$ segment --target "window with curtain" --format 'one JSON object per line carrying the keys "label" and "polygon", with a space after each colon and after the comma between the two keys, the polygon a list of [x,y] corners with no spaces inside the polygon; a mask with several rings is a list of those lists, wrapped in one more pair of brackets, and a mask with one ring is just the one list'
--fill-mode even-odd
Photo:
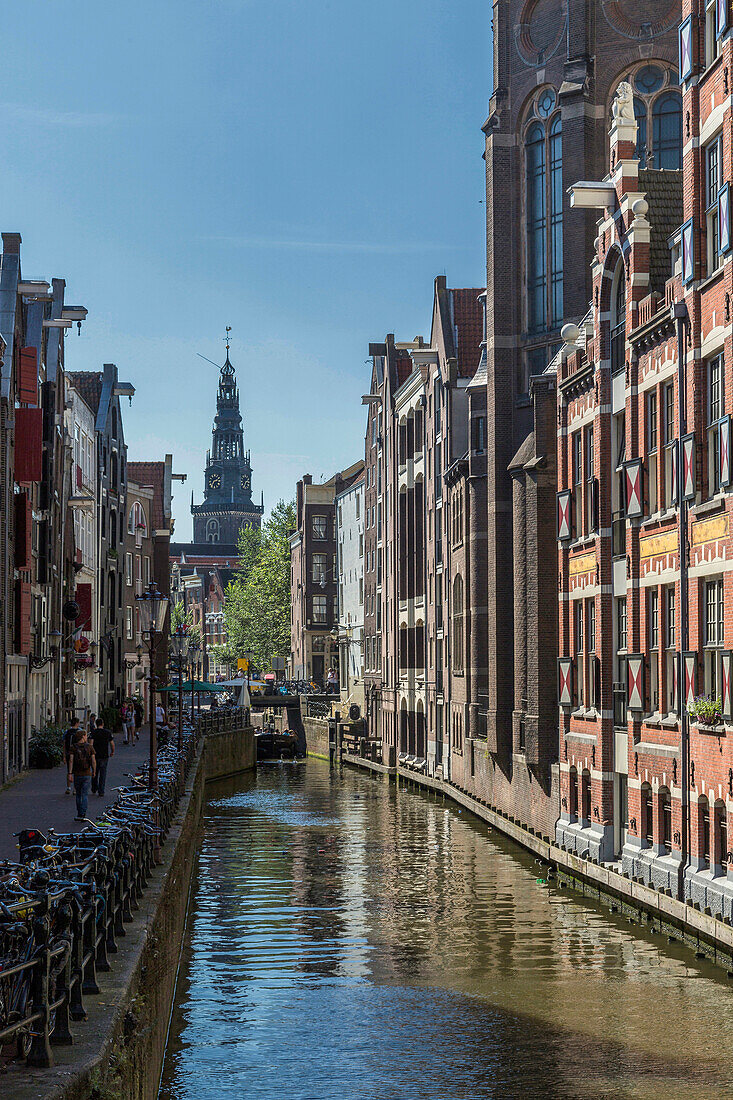
{"label": "window with curtain", "polygon": [[612,371],[614,374],[624,368],[625,362],[626,326],[625,275],[624,262],[620,260],[615,271],[612,293],[610,354]]}
{"label": "window with curtain", "polygon": [[682,145],[682,104],[678,86],[678,77],[676,71],[658,64],[645,62],[623,78],[632,85],[634,92],[634,113],[637,124],[637,136],[636,155],[641,169],[647,168],[671,170],[681,169]]}
{"label": "window with curtain", "polygon": [[526,262],[527,268],[527,328],[530,333],[543,332],[558,327],[563,321],[563,224],[562,121],[558,113],[548,117],[555,103],[554,93],[547,89],[540,93],[531,113],[536,116],[526,132],[525,139]]}

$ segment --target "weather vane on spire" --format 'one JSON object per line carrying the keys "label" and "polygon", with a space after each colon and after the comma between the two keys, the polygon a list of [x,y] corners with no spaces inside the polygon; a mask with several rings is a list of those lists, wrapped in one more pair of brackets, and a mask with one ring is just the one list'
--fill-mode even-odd
{"label": "weather vane on spire", "polygon": [[225,344],[226,344],[227,358],[229,354],[230,344],[230,340],[231,326],[226,325],[226,329]]}

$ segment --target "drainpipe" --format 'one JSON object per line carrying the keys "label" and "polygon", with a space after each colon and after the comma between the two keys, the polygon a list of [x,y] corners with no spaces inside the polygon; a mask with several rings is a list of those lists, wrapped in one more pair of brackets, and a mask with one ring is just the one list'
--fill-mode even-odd
{"label": "drainpipe", "polygon": [[689,619],[688,596],[687,525],[687,504],[684,494],[684,466],[682,448],[682,440],[687,431],[686,420],[686,341],[689,319],[686,302],[675,302],[673,313],[677,328],[677,353],[678,357],[677,378],[678,410],[677,496],[678,508],[678,551],[680,582],[680,617],[678,667],[678,697],[680,712],[681,763],[681,856],[678,874],[678,899],[684,902],[684,880],[690,854],[689,760],[689,717],[686,711],[685,697],[684,655],[688,646]]}

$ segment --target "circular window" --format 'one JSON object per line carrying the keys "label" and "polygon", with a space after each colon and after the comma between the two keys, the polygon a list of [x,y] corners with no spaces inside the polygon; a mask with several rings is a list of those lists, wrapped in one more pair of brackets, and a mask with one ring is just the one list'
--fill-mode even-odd
{"label": "circular window", "polygon": [[555,107],[556,99],[555,92],[550,89],[546,89],[539,96],[537,102],[537,112],[540,117],[545,118],[549,117]]}
{"label": "circular window", "polygon": [[636,90],[643,94],[652,94],[662,87],[664,80],[664,74],[662,70],[656,66],[652,65],[646,65],[637,72],[634,81]]}

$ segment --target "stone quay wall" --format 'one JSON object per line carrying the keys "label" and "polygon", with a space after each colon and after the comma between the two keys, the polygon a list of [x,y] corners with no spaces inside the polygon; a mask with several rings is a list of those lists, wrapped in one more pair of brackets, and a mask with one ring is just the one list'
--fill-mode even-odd
{"label": "stone quay wall", "polygon": [[187,906],[198,846],[198,835],[207,782],[237,774],[256,767],[254,729],[250,727],[207,734],[201,744],[177,813],[162,850],[162,863],[156,867],[132,923],[125,926],[125,937],[118,940],[119,952],[111,958],[112,971],[98,976],[100,995],[86,997],[87,1022],[74,1027],[74,1046],[54,1048],[55,1066],[49,1069],[32,1070],[20,1065],[9,1070],[5,1078],[5,1087],[15,1100],[154,1100],[157,1096],[185,926]]}

